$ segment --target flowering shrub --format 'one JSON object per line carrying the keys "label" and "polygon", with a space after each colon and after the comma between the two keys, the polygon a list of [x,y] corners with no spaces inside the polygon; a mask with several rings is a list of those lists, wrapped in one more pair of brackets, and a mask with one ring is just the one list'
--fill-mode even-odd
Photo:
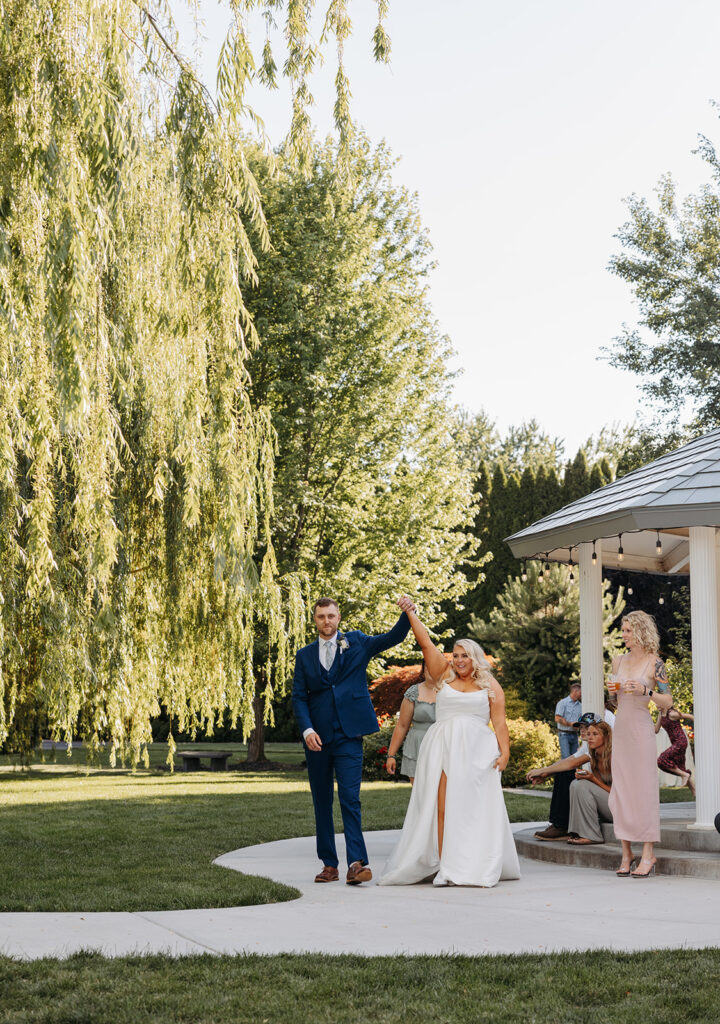
{"label": "flowering shrub", "polygon": [[510,742],[510,760],[502,775],[502,782],[504,787],[515,787],[526,783],[525,775],[529,769],[550,764],[560,758],[559,744],[555,731],[545,722],[520,719],[507,719]]}
{"label": "flowering shrub", "polygon": [[[390,741],[396,722],[394,717],[386,715],[379,717],[380,731],[363,737],[363,779],[368,780],[396,781],[398,777],[397,771],[395,776],[390,776],[385,769],[385,764]],[[398,772],[400,765],[400,757],[398,757],[397,764]]]}
{"label": "flowering shrub", "polygon": [[[525,775],[530,768],[546,765],[561,758],[556,732],[545,722],[520,719],[507,719],[510,741],[510,760],[502,776],[503,786],[512,787],[525,784]],[[363,737],[363,779],[368,780],[397,781],[401,762],[401,752],[397,753],[397,773],[391,777],[385,770],[388,748],[397,718],[390,716],[381,716],[379,722],[381,727],[379,732]]]}

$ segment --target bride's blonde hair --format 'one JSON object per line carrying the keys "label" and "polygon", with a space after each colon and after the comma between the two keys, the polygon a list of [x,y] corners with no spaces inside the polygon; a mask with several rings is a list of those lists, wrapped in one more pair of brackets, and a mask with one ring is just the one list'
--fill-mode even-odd
{"label": "bride's blonde hair", "polygon": [[[483,649],[477,642],[470,639],[461,639],[454,642],[453,647],[461,647],[470,659],[472,666],[472,678],[478,689],[488,689],[489,700],[494,700],[495,696],[491,684],[493,678],[490,664],[486,657]],[[439,682],[440,687],[446,680],[457,678],[451,664],[448,671]]]}

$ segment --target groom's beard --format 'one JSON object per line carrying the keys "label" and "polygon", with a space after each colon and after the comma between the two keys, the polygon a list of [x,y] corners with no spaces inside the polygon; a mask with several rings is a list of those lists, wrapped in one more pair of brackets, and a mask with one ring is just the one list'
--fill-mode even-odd
{"label": "groom's beard", "polygon": [[329,627],[322,629],[318,629],[318,634],[319,638],[326,639],[332,638],[339,629],[339,627]]}

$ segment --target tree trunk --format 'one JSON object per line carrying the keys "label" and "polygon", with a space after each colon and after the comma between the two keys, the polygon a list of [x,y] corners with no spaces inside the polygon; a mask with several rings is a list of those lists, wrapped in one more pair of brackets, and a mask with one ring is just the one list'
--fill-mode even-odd
{"label": "tree trunk", "polygon": [[263,706],[264,702],[262,697],[256,694],[253,701],[255,720],[255,725],[250,734],[248,741],[248,748],[246,762],[251,763],[262,762],[266,761],[264,746],[265,728],[263,717]]}

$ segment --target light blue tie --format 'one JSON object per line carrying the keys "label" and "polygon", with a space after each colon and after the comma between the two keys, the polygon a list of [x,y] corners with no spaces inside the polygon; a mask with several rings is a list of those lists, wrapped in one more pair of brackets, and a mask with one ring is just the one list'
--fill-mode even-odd
{"label": "light blue tie", "polygon": [[324,666],[328,672],[331,668],[334,660],[335,652],[335,643],[331,640],[323,641],[324,645]]}

